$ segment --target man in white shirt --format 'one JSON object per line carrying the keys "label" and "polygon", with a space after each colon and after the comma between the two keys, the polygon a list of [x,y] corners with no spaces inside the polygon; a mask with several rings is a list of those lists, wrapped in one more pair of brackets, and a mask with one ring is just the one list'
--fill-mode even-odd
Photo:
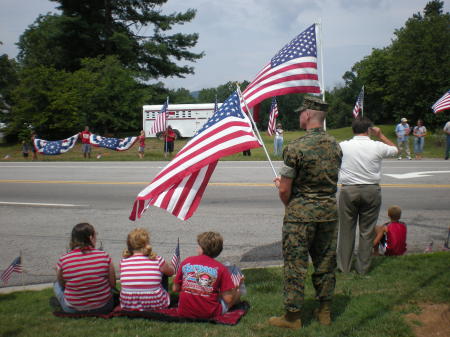
{"label": "man in white shirt", "polygon": [[445,157],[444,155],[445,160],[447,160],[449,159],[450,145],[450,121],[448,121],[445,125],[443,129],[446,134],[446,146]]}
{"label": "man in white shirt", "polygon": [[399,123],[396,127],[395,132],[397,136],[397,142],[399,151],[398,155],[398,159],[400,160],[402,159],[401,155],[404,150],[408,160],[411,160],[409,144],[409,141],[410,127],[406,118],[401,118],[401,123]]}
{"label": "man in white shirt", "polygon": [[[356,226],[359,222],[359,245],[355,269],[358,273],[365,274],[370,267],[372,247],[375,234],[374,229],[377,222],[381,204],[381,190],[379,184],[381,177],[381,159],[398,155],[398,150],[394,143],[387,138],[378,127],[373,127],[373,123],[367,118],[353,120],[352,129],[355,136],[351,139],[340,143],[343,155],[339,176],[339,181],[341,185],[338,203],[339,217],[339,231],[337,256],[338,268],[343,272],[350,272],[355,242]],[[369,134],[378,138],[380,141],[371,140]]]}

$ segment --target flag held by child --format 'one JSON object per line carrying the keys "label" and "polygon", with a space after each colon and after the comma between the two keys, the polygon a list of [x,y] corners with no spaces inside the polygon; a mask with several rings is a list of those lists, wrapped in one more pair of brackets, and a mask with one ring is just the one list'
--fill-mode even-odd
{"label": "flag held by child", "polygon": [[12,273],[16,272],[17,273],[22,273],[23,271],[23,269],[21,263],[21,256],[17,257],[13,260],[13,261],[3,272],[0,277],[1,281],[2,279],[3,284],[7,284],[12,274]]}
{"label": "flag held by child", "polygon": [[37,152],[46,155],[59,155],[68,151],[74,147],[78,138],[78,134],[66,139],[54,141],[49,141],[41,139],[36,138],[33,140],[33,144]]}
{"label": "flag held by child", "polygon": [[148,186],[139,193],[135,201],[130,216],[130,221],[141,217],[144,211],[151,205],[164,209],[183,221],[190,218],[198,207],[206,187],[219,159],[223,157],[261,146],[253,131],[250,120],[242,111],[239,95],[235,91],[221,106],[197,133],[177,154],[152,181]]}
{"label": "flag held by child", "polygon": [[177,245],[176,247],[171,261],[173,266],[174,266],[175,271],[175,275],[177,273],[180,266],[181,261],[180,254],[179,237],[177,241]]}

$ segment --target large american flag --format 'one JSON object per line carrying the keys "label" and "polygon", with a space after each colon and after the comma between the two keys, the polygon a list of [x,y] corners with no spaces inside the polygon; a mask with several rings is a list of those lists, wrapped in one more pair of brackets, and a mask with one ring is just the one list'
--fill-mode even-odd
{"label": "large american flag", "polygon": [[171,260],[172,264],[173,265],[175,270],[175,274],[177,273],[180,266],[181,261],[180,254],[180,250],[179,239],[178,237],[177,245],[175,249],[174,253]]}
{"label": "large american flag", "polygon": [[363,86],[357,98],[354,109],[353,110],[353,114],[354,118],[356,118],[358,117],[360,112],[363,112],[364,96],[364,86]]}
{"label": "large american flag", "polygon": [[278,110],[276,98],[273,98],[272,101],[270,112],[268,127],[267,133],[271,136],[274,134],[275,134],[276,128],[276,122],[278,115]]}
{"label": "large american flag", "polygon": [[4,284],[8,284],[6,283],[10,280],[9,279],[14,272],[21,273],[23,272],[23,269],[21,263],[21,256],[17,257],[13,260],[13,261],[8,267],[8,268],[4,270],[0,277],[0,278]]}
{"label": "large american flag", "polygon": [[154,122],[152,125],[150,133],[155,134],[155,135],[166,130],[167,111],[169,102],[169,101],[168,97],[166,101],[161,108],[160,112],[156,114],[156,117]]}
{"label": "large american flag", "polygon": [[41,139],[35,138],[34,137],[33,144],[37,152],[46,155],[59,155],[68,151],[74,147],[78,138],[78,134],[66,139],[54,141],[49,141]]}
{"label": "large american flag", "polygon": [[432,107],[433,112],[436,114],[439,112],[444,111],[442,110],[450,109],[450,90],[447,92],[437,101],[435,103]]}
{"label": "large american flag", "polygon": [[223,157],[261,146],[253,131],[251,123],[242,111],[239,95],[235,91],[221,106],[197,133],[177,154],[168,164],[152,181],[148,186],[139,193],[135,201],[130,216],[131,221],[141,217],[142,213],[151,205],[164,209],[180,219],[185,220],[191,217],[199,205],[204,191],[215,168],[219,159]]}
{"label": "large american flag", "polygon": [[293,93],[321,93],[320,86],[318,79],[317,66],[317,47],[316,40],[315,25],[313,24],[281,49],[261,71],[257,75],[255,79],[248,85],[243,94],[249,108],[251,108],[268,97],[278,96]]}
{"label": "large american flag", "polygon": [[137,140],[139,138],[135,137],[117,138],[103,137],[95,134],[91,134],[90,139],[91,144],[97,147],[101,147],[106,148],[117,151],[125,151],[131,148]]}

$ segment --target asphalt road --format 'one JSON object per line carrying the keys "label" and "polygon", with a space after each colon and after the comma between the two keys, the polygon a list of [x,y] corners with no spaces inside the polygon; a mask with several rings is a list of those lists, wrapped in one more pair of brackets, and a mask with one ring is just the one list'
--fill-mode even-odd
{"label": "asphalt road", "polygon": [[[32,162],[24,163],[0,162],[0,270],[4,269],[21,251],[26,274],[11,277],[10,285],[46,282],[54,280],[54,266],[59,256],[67,250],[70,231],[76,223],[88,221],[95,226],[104,249],[111,254],[116,266],[125,247],[126,234],[134,227],[140,226],[150,229],[154,251],[170,260],[178,237],[180,241],[182,258],[195,253],[196,235],[202,231],[213,230],[221,232],[225,239],[225,248],[219,259],[247,266],[274,264],[280,262],[280,244],[283,209],[272,182],[273,174],[267,162],[220,162],[215,171],[198,210],[192,218],[184,222],[157,208],[151,207],[141,219],[135,222],[128,220],[134,198],[164,166],[165,162]],[[384,162],[382,182],[383,202],[379,223],[387,221],[386,208],[392,204],[399,204],[403,210],[402,220],[408,224],[408,252],[422,252],[431,240],[436,250],[442,246],[450,225],[450,162],[441,160],[406,161],[388,160]],[[282,162],[275,162],[275,167],[279,168]]]}

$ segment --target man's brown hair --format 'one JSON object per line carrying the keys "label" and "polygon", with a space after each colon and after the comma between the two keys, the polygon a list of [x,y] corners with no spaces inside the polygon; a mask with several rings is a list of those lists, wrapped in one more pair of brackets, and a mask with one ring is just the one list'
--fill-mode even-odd
{"label": "man's brown hair", "polygon": [[223,238],[220,233],[216,232],[203,232],[197,236],[197,240],[198,244],[202,249],[204,254],[212,258],[216,258],[223,250]]}

